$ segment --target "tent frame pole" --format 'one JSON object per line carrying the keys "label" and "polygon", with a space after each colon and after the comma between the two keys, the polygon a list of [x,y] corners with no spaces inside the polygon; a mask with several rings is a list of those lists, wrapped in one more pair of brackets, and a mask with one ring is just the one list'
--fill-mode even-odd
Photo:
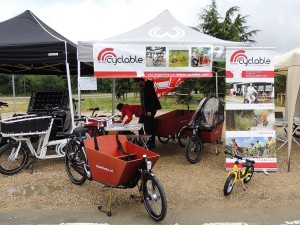
{"label": "tent frame pole", "polygon": [[78,87],[78,92],[77,107],[77,114],[78,118],[81,118],[81,92],[80,85],[81,69],[81,64],[79,60],[78,62],[78,75],[77,79]]}
{"label": "tent frame pole", "polygon": [[12,82],[13,92],[14,106],[14,115],[16,115],[16,101],[15,86],[15,77],[13,73],[12,75]]}
{"label": "tent frame pole", "polygon": [[218,97],[218,72],[216,72],[216,97]]}

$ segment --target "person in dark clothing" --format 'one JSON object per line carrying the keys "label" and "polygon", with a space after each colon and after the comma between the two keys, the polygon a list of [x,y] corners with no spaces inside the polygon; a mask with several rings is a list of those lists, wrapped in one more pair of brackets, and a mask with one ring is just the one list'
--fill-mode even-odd
{"label": "person in dark clothing", "polygon": [[135,81],[136,85],[140,88],[140,92],[141,106],[143,110],[143,112],[140,118],[140,122],[144,123],[144,129],[146,134],[150,134],[151,136],[147,144],[149,149],[150,148],[155,148],[155,123],[154,118],[157,112],[157,110],[162,109],[161,105],[157,96],[155,92],[153,81],[149,80],[146,80],[146,81],[142,78],[136,78]]}

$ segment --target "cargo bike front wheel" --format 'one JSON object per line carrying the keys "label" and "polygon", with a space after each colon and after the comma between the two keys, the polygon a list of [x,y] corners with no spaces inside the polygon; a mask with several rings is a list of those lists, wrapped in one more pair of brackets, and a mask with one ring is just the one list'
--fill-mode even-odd
{"label": "cargo bike front wheel", "polygon": [[185,154],[186,158],[189,162],[193,164],[199,162],[201,159],[203,154],[204,148],[203,144],[200,138],[195,136],[191,138],[187,141],[187,142],[185,146]]}
{"label": "cargo bike front wheel", "polygon": [[153,176],[147,176],[143,178],[142,187],[142,195],[144,204],[147,211],[151,218],[156,221],[161,221],[165,218],[167,211],[167,205],[166,196],[162,186],[160,182],[155,175]]}
{"label": "cargo bike front wheel", "polygon": [[12,142],[7,144],[6,144],[0,148],[0,173],[7,175],[12,175],[17,173],[24,168],[28,161],[29,155],[27,150],[23,145],[18,142]]}

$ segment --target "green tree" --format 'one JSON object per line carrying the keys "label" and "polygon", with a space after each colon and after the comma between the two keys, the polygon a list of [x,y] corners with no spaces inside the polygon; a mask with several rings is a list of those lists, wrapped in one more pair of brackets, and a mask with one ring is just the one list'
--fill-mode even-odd
{"label": "green tree", "polygon": [[26,83],[27,91],[31,92],[32,91],[40,91],[61,90],[65,90],[68,88],[66,79],[64,79],[60,76],[53,75],[49,76],[45,75],[27,75],[26,78]]}
{"label": "green tree", "polygon": [[127,93],[129,93],[132,89],[132,84],[129,79],[123,78],[125,79],[116,79],[116,88],[115,90],[116,94],[116,98],[119,99],[122,97],[123,98],[123,102],[127,97]]}
{"label": "green tree", "polygon": [[[240,7],[234,6],[228,9],[225,14],[225,17],[223,18],[218,11],[217,5],[215,0],[212,0],[211,4],[202,9],[201,13],[198,14],[198,19],[200,23],[196,29],[205,34],[224,40],[240,42],[246,42],[255,43],[254,36],[261,30],[249,30],[249,26],[246,25],[248,16],[239,15]],[[218,89],[225,95],[225,62],[213,62],[213,72],[218,72]],[[215,79],[198,79],[194,81],[196,82],[196,87],[202,87],[201,92],[206,95],[210,94],[214,90],[216,89],[215,84],[216,83]]]}
{"label": "green tree", "polygon": [[205,34],[207,34],[223,40],[227,40],[239,42],[248,42],[255,43],[254,36],[261,30],[249,30],[249,26],[246,25],[247,21],[248,15],[244,16],[239,14],[240,8],[236,6],[230,7],[226,12],[224,18],[220,16],[217,8],[216,1],[212,0],[211,4],[202,9],[202,12],[198,14],[198,20],[201,22],[198,26],[199,30]]}
{"label": "green tree", "polygon": [[110,78],[98,78],[97,81],[97,90],[102,93],[112,93],[112,79]]}
{"label": "green tree", "polygon": [[[1,94],[8,95],[12,95],[13,91],[13,82],[12,75],[0,75],[0,96]],[[17,95],[25,93],[25,81],[24,83],[25,76],[21,75],[15,75],[14,78],[14,82],[16,96]]]}

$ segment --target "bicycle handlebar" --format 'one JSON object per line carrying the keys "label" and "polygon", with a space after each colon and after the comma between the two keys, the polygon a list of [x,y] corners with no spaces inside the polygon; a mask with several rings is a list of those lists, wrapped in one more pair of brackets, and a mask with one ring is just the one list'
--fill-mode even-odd
{"label": "bicycle handlebar", "polygon": [[115,117],[119,116],[120,115],[116,114],[108,117],[86,117],[88,116],[80,118],[75,118],[74,121],[84,121],[88,122],[89,119],[95,120],[99,122],[103,122],[108,121],[114,118]]}
{"label": "bicycle handlebar", "polygon": [[0,107],[4,106],[8,107],[8,103],[2,102],[0,100]]}
{"label": "bicycle handlebar", "polygon": [[[245,158],[238,155],[234,154],[233,153],[228,151],[229,150],[225,150],[225,154],[231,155],[232,156],[238,159],[243,160],[241,159]],[[246,159],[248,158],[244,159],[248,162],[251,162],[253,164],[256,162],[254,160]]]}
{"label": "bicycle handlebar", "polygon": [[82,118],[74,118],[74,120],[75,122],[80,121],[85,121],[87,119],[84,117]]}

